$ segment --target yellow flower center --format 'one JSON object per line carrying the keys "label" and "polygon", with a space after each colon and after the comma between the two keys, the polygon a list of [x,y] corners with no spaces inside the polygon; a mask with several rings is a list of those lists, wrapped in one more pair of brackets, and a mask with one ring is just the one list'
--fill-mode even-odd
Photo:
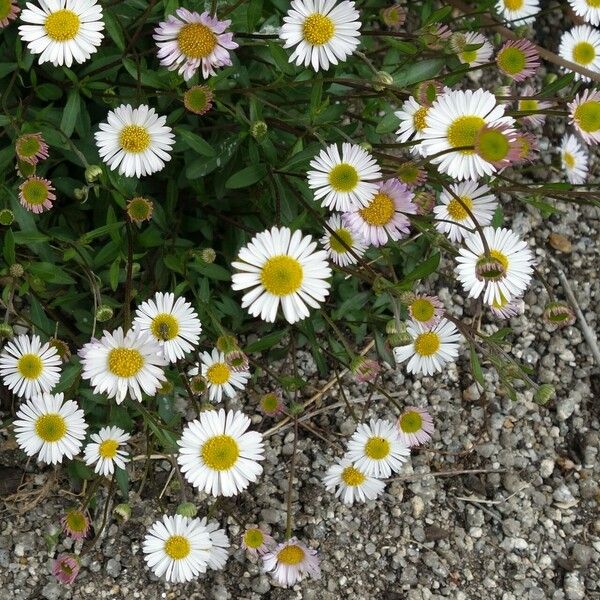
{"label": "yellow flower center", "polygon": [[[465,116],[459,117],[452,122],[449,127],[447,133],[448,143],[454,148],[474,146],[478,133],[485,124],[484,119],[478,116]],[[464,154],[473,154],[473,149],[460,150]]]}
{"label": "yellow flower center", "polygon": [[[18,141],[18,154],[23,157],[28,158],[34,157],[40,150],[41,148],[39,140],[33,136],[25,136]],[[2,18],[1,13],[1,7],[0,10],[0,19]]]}
{"label": "yellow flower center", "polygon": [[579,105],[574,112],[574,118],[580,129],[586,132],[594,132],[600,130],[600,101],[591,100]]}
{"label": "yellow flower center", "polygon": [[107,459],[113,459],[117,454],[119,444],[116,440],[112,439],[108,439],[100,443],[99,448],[99,457]]}
{"label": "yellow flower center", "polygon": [[422,131],[427,126],[426,119],[428,113],[429,107],[423,106],[416,111],[413,116],[413,125],[416,131]]}
{"label": "yellow flower center", "polygon": [[231,371],[229,367],[226,363],[220,362],[216,362],[211,365],[207,370],[205,377],[211,384],[216,385],[222,385],[229,381]]}
{"label": "yellow flower center", "polygon": [[440,338],[438,334],[434,332],[425,332],[420,334],[419,334],[415,340],[414,345],[415,352],[421,356],[425,356],[426,357],[434,355],[440,348]]}
{"label": "yellow flower center", "polygon": [[110,351],[108,355],[108,367],[111,373],[118,377],[127,378],[135,376],[141,370],[144,365],[144,359],[139,350],[127,348],[115,348]]}
{"label": "yellow flower center", "polygon": [[72,11],[67,9],[61,9],[50,14],[45,20],[44,27],[48,36],[53,40],[57,42],[63,42],[74,39],[79,31],[81,22],[78,15]]}
{"label": "yellow flower center", "polygon": [[353,190],[359,182],[359,176],[355,167],[346,163],[342,163],[336,166],[329,172],[328,179],[329,183],[334,190],[338,192],[349,192]]}
{"label": "yellow flower center", "polygon": [[493,307],[498,309],[502,308],[508,304],[508,301],[504,295],[500,292],[500,298],[498,299],[494,298],[492,305]]}
{"label": "yellow flower center", "polygon": [[177,38],[179,48],[182,54],[189,58],[196,59],[206,58],[212,53],[217,44],[217,37],[209,27],[200,23],[190,23],[183,26],[180,31]]}
{"label": "yellow flower center", "polygon": [[581,65],[587,65],[591,63],[595,59],[596,55],[596,51],[593,45],[589,42],[581,41],[574,46],[572,50],[572,57],[573,61]]}
{"label": "yellow flower center", "polygon": [[424,298],[417,298],[411,305],[411,314],[414,319],[421,322],[427,322],[434,316],[435,312],[435,308],[433,304],[428,300]]}
{"label": "yellow flower center", "polygon": [[278,552],[277,556],[278,562],[288,565],[296,565],[302,562],[305,557],[305,553],[303,549],[297,545],[292,544],[285,547]]}
{"label": "yellow flower center", "polygon": [[505,273],[509,265],[509,261],[506,255],[503,253],[497,250],[491,249],[490,252],[490,256],[491,256],[497,260],[503,267],[505,271]]}
{"label": "yellow flower center", "polygon": [[423,421],[422,415],[416,411],[409,411],[400,416],[399,422],[399,426],[401,430],[405,433],[416,433],[422,429]]}
{"label": "yellow flower center", "polygon": [[236,462],[240,454],[239,446],[235,439],[228,435],[218,435],[210,438],[202,445],[201,452],[201,456],[206,466],[217,471],[225,471],[230,469]]}
{"label": "yellow flower center", "polygon": [[188,539],[180,535],[171,535],[166,541],[164,547],[165,553],[173,560],[181,560],[187,557],[191,551],[191,545]]}
{"label": "yellow flower center", "polygon": [[367,457],[376,460],[381,460],[389,455],[391,448],[389,441],[382,437],[375,436],[370,438],[365,445],[364,451]]}
{"label": "yellow flower center", "polygon": [[38,417],[35,422],[35,429],[37,436],[46,442],[55,442],[63,438],[67,431],[67,425],[65,420],[59,413],[48,413]]}
{"label": "yellow flower center", "polygon": [[279,403],[278,397],[275,393],[270,393],[263,396],[261,400],[261,405],[263,409],[267,412],[272,412],[278,409]]}
{"label": "yellow flower center", "polygon": [[3,19],[7,18],[10,13],[12,7],[12,3],[11,0],[0,0],[0,20],[5,20]]}
{"label": "yellow flower center", "polygon": [[179,322],[171,314],[165,313],[160,313],[153,318],[150,329],[153,335],[158,339],[164,341],[168,341],[176,338],[179,332]]}
{"label": "yellow flower center", "polygon": [[244,535],[244,542],[247,547],[255,549],[261,547],[264,542],[264,534],[260,529],[256,528],[252,528],[247,530]]}
{"label": "yellow flower center", "polygon": [[306,42],[312,45],[323,45],[330,41],[335,32],[335,26],[332,20],[328,17],[319,13],[314,13],[306,18],[303,25],[303,36]]}
{"label": "yellow flower center", "polygon": [[37,379],[41,374],[43,370],[43,363],[40,357],[36,354],[29,353],[27,354],[23,354],[17,363],[17,369],[22,377],[28,379]]}
{"label": "yellow flower center", "polygon": [[477,141],[477,152],[483,159],[489,162],[495,162],[503,160],[508,156],[510,149],[510,144],[506,135],[500,131],[495,129],[490,129],[480,134]]}
{"label": "yellow flower center", "polygon": [[512,47],[508,47],[498,53],[496,60],[499,67],[501,69],[506,73],[510,75],[516,75],[522,72],[526,64],[526,60],[524,52],[518,48]]}
{"label": "yellow flower center", "polygon": [[[462,221],[468,218],[469,216],[463,205],[456,198],[452,198],[447,206],[447,210],[449,215],[453,220],[458,221]],[[471,211],[473,207],[473,203],[471,198],[466,196],[461,196],[460,199],[465,206]]]}
{"label": "yellow flower center", "polygon": [[507,9],[511,11],[517,11],[523,8],[525,1],[526,0],[504,0],[504,3]]}
{"label": "yellow flower center", "polygon": [[140,153],[145,151],[150,146],[151,138],[149,133],[146,128],[139,125],[126,125],[121,131],[119,139],[120,144],[123,150],[132,153]]}
{"label": "yellow flower center", "polygon": [[353,466],[349,466],[342,471],[341,478],[346,485],[353,487],[363,484],[366,479],[366,476]]}
{"label": "yellow flower center", "polygon": [[460,56],[463,62],[469,64],[474,62],[477,58],[477,50],[467,50],[460,53]]}
{"label": "yellow flower center", "polygon": [[570,169],[574,168],[575,166],[575,158],[573,154],[569,152],[564,152],[563,155],[563,160],[566,166]]}
{"label": "yellow flower center", "polygon": [[67,513],[65,518],[67,527],[70,532],[77,533],[82,533],[86,531],[88,524],[87,518],[81,511],[77,510],[72,510]]}
{"label": "yellow flower center", "polygon": [[534,99],[525,99],[519,101],[518,108],[519,111],[533,111],[538,109],[538,101]]}
{"label": "yellow flower center", "polygon": [[386,193],[379,192],[374,197],[369,204],[369,205],[359,210],[359,212],[364,221],[370,225],[375,226],[385,226],[392,220],[395,214],[395,205],[393,199]]}
{"label": "yellow flower center", "polygon": [[600,8],[600,0],[586,0],[586,4],[590,7],[595,8]]}
{"label": "yellow flower center", "polygon": [[263,285],[268,292],[279,297],[286,296],[294,293],[301,287],[304,276],[304,272],[302,266],[295,258],[284,255],[270,257],[264,265],[261,272],[260,278]]}
{"label": "yellow flower center", "polygon": [[24,183],[21,189],[21,191],[26,202],[31,205],[42,205],[48,198],[48,187],[44,182],[34,178],[31,178]]}
{"label": "yellow flower center", "polygon": [[353,240],[352,235],[346,228],[340,228],[334,231],[337,237],[330,235],[330,243],[331,249],[335,252],[339,254],[344,254],[348,252],[348,248],[352,247]]}

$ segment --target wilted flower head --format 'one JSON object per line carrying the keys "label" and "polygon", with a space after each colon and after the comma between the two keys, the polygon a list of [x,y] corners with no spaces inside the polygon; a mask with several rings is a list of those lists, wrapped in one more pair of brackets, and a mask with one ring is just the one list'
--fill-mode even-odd
{"label": "wilted flower head", "polygon": [[187,110],[198,115],[203,115],[211,109],[213,105],[212,101],[214,96],[213,92],[207,85],[197,85],[192,87],[184,93],[184,105]]}
{"label": "wilted flower head", "polygon": [[431,213],[435,204],[435,196],[431,192],[427,191],[419,191],[414,194],[413,202],[417,207],[417,214],[421,215],[425,215]]}
{"label": "wilted flower head", "polygon": [[89,532],[90,528],[90,521],[87,515],[82,511],[78,509],[70,509],[62,519],[61,523],[66,534],[75,540],[80,540],[85,538]]}
{"label": "wilted flower head", "polygon": [[406,20],[407,12],[406,8],[398,4],[395,4],[380,10],[380,18],[385,25],[392,29],[400,29]]}
{"label": "wilted flower head", "polygon": [[242,537],[241,547],[246,550],[253,556],[265,554],[274,544],[274,540],[271,535],[269,535],[264,525],[247,525]]}
{"label": "wilted flower head", "polygon": [[5,226],[10,226],[14,221],[14,215],[13,211],[7,208],[5,208],[0,210],[0,225]]}
{"label": "wilted flower head", "polygon": [[543,315],[544,321],[548,324],[560,327],[566,327],[574,324],[576,320],[574,312],[570,305],[564,302],[556,301],[554,302],[550,302],[545,308]]}
{"label": "wilted flower head", "polygon": [[59,356],[63,362],[67,362],[71,356],[71,352],[69,347],[67,343],[59,338],[53,337],[48,340],[49,345],[55,348]]}
{"label": "wilted flower head", "polygon": [[53,560],[52,567],[52,573],[62,584],[71,584],[76,578],[80,569],[79,563],[77,558],[74,554],[60,553],[57,558]]}
{"label": "wilted flower head", "polygon": [[444,89],[443,83],[437,80],[431,80],[427,81],[421,82],[415,87],[415,96],[419,104],[426,106],[431,106]]}
{"label": "wilted flower head", "polygon": [[132,222],[139,224],[145,221],[149,221],[151,220],[154,208],[152,201],[146,198],[138,196],[129,200],[127,204],[127,214]]}
{"label": "wilted flower head", "polygon": [[284,405],[280,396],[280,395],[275,392],[271,392],[266,394],[265,394],[260,398],[259,405],[261,412],[267,416],[273,417],[281,413],[284,409]]}
{"label": "wilted flower head", "polygon": [[412,161],[408,161],[401,164],[396,171],[396,175],[398,179],[409,187],[415,187],[421,185],[426,181],[427,177],[426,171],[418,166],[418,164]]}
{"label": "wilted flower head", "polygon": [[56,198],[54,192],[54,188],[49,180],[35,176],[31,176],[22,183],[19,188],[19,197],[21,205],[29,211],[37,214],[43,212],[52,208],[53,202]]}
{"label": "wilted flower head", "polygon": [[380,372],[381,368],[378,362],[374,360],[366,358],[362,356],[357,356],[352,362],[351,367],[351,371],[353,374],[355,379],[358,383],[367,382],[373,382]]}
{"label": "wilted flower head", "polygon": [[249,370],[249,362],[248,358],[246,354],[240,350],[234,350],[225,354],[225,361],[233,371],[240,372]]}
{"label": "wilted flower head", "polygon": [[531,133],[523,131],[517,131],[516,136],[515,145],[518,150],[518,157],[514,160],[513,165],[525,164],[534,162],[538,158],[539,152],[539,147],[537,138]]}
{"label": "wilted flower head", "polygon": [[48,147],[41,133],[28,133],[20,136],[16,141],[15,148],[16,154],[19,159],[32,165],[36,164],[41,160],[48,158]]}
{"label": "wilted flower head", "polygon": [[207,390],[207,381],[205,377],[201,375],[196,375],[191,377],[189,381],[190,388],[192,392],[196,395],[200,395]]}

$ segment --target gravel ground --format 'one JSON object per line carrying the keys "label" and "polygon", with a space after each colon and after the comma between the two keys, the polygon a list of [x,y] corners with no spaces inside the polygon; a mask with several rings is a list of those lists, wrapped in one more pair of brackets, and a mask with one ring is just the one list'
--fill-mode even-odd
{"label": "gravel ground", "polygon": [[[225,572],[212,574],[193,584],[174,586],[158,581],[145,569],[140,544],[147,527],[164,508],[174,510],[179,498],[176,486],[168,487],[160,507],[154,499],[165,484],[166,471],[160,469],[140,497],[132,497],[133,517],[123,526],[112,520],[97,544],[83,559],[83,567],[75,586],[65,589],[49,575],[50,559],[59,551],[73,549],[67,542],[49,551],[45,537],[72,501],[54,485],[43,503],[22,513],[23,505],[6,504],[0,515],[0,597],[13,599],[162,598],[300,598],[331,599],[347,597],[422,600],[439,598],[523,600],[600,598],[599,404],[600,378],[578,325],[550,333],[539,321],[547,296],[538,283],[526,294],[527,314],[511,320],[516,342],[512,352],[533,367],[537,379],[557,387],[557,400],[540,408],[527,392],[515,403],[506,398],[490,370],[488,391],[482,398],[471,380],[465,355],[441,377],[416,380],[390,368],[384,373],[384,387],[402,404],[429,406],[436,423],[435,439],[428,448],[414,453],[403,472],[387,486],[384,496],[368,505],[347,508],[325,491],[319,479],[355,426],[343,409],[323,413],[312,422],[330,440],[331,446],[304,431],[298,442],[295,532],[320,551],[323,579],[305,582],[290,591],[279,588],[239,548],[239,527],[231,516],[225,524],[234,544]],[[564,213],[543,221],[536,211],[519,209],[511,215],[513,227],[531,243],[544,271],[550,255],[561,259],[590,328],[597,332],[600,283],[597,278],[600,211],[586,207],[564,206]],[[293,431],[269,438],[265,472],[259,483],[226,506],[244,522],[266,521],[278,536],[285,527],[285,492],[287,485],[287,463],[292,452]],[[30,490],[39,490],[53,473],[30,465],[26,477]],[[457,315],[468,314],[461,295],[442,287],[439,294]],[[348,395],[359,411],[366,400],[366,388],[348,381]],[[383,398],[375,395],[367,416],[392,417]],[[569,252],[558,252],[547,243],[551,233],[560,234],[573,244]],[[6,465],[24,463],[5,440],[1,459]],[[299,368],[307,374],[314,373],[312,357],[300,353]],[[334,387],[322,400],[323,406],[340,400]],[[547,269],[548,282],[561,294],[558,279]],[[445,475],[441,472],[483,470],[484,472]],[[206,498],[199,498],[200,512],[207,511]]]}

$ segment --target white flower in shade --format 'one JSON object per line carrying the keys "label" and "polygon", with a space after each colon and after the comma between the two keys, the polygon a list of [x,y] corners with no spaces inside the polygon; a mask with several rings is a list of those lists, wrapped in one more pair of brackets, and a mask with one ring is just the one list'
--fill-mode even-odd
{"label": "white flower in shade", "polygon": [[[411,95],[403,104],[400,111],[394,113],[396,117],[401,121],[400,126],[396,133],[398,137],[398,142],[405,143],[411,140],[418,141],[423,138],[423,132],[426,126],[426,119],[429,108],[429,106],[422,105]],[[414,154],[424,154],[420,144],[410,145],[410,151]]]}
{"label": "white flower in shade", "polygon": [[568,104],[569,114],[570,121],[588,144],[595,144],[600,143],[600,90],[595,90],[585,89],[582,94],[578,94],[572,102]]}
{"label": "white flower in shade", "polygon": [[417,407],[407,407],[398,418],[397,424],[400,435],[404,442],[409,447],[413,447],[425,444],[431,440],[434,429],[433,420],[428,411]]}
{"label": "white flower in shade", "polygon": [[328,69],[330,65],[335,65],[346,60],[355,50],[359,43],[359,30],[361,26],[354,2],[345,0],[336,5],[335,0],[292,0],[291,7],[284,18],[279,36],[284,43],[284,48],[296,47],[288,60],[298,65],[311,66],[316,71]]}
{"label": "white flower in shade", "polygon": [[230,543],[228,538],[224,530],[219,528],[218,522],[214,520],[209,521],[205,516],[200,523],[207,529],[212,546],[209,551],[208,560],[208,567],[214,570],[220,570],[224,568],[229,554],[228,550]]}
{"label": "white flower in shade", "polygon": [[22,404],[17,412],[13,425],[18,446],[29,456],[38,455],[39,460],[47,464],[56,464],[62,462],[63,456],[70,460],[79,453],[87,426],[84,420],[84,413],[74,401],[70,400],[64,402],[62,393],[56,395],[45,393],[33,397]]}
{"label": "white flower in shade", "polygon": [[153,299],[145,301],[137,308],[134,321],[134,325],[140,330],[147,333],[160,345],[163,353],[169,362],[174,363],[179,359],[183,359],[187,353],[193,351],[198,342],[201,331],[201,324],[197,314],[190,303],[183,298],[175,298],[174,293],[167,293],[157,292]]}
{"label": "white flower in shade", "polygon": [[[563,33],[559,47],[559,55],[563,58],[589,70],[595,72],[600,72],[600,31],[588,25],[581,25]],[[588,77],[575,72],[575,80],[591,81],[592,80]]]}
{"label": "white flower in shade", "polygon": [[212,353],[204,352],[201,355],[201,363],[188,371],[188,374],[193,377],[200,374],[204,377],[207,383],[210,401],[221,402],[224,393],[228,397],[234,397],[237,390],[244,390],[250,376],[248,369],[238,370],[233,369],[227,361],[225,354],[214,347]]}
{"label": "white flower in shade", "polygon": [[328,255],[335,264],[343,267],[356,263],[358,258],[362,257],[366,249],[364,241],[360,235],[358,235],[342,223],[342,219],[340,215],[334,213],[327,222],[328,227],[335,233],[332,233],[326,229],[325,234],[320,241],[326,250]]}
{"label": "white flower in shade", "polygon": [[378,185],[372,181],[381,178],[381,170],[375,159],[362,147],[348,143],[343,143],[341,156],[337,144],[332,144],[322,150],[310,163],[311,170],[307,172],[309,186],[314,192],[315,200],[321,200],[321,205],[331,210],[342,211],[352,210],[367,205],[377,191]]}
{"label": "white flower in shade", "polygon": [[508,318],[524,314],[525,304],[522,298],[515,298],[509,302],[503,296],[499,300],[495,300],[489,308],[493,315],[498,318],[508,319]]}
{"label": "white flower in shade", "polygon": [[157,520],[150,528],[143,541],[143,551],[145,555],[145,560],[151,570],[159,577],[164,577],[168,581],[175,583],[182,583],[194,579],[201,573],[205,573],[209,562],[212,545],[209,532],[203,522],[198,518],[190,518],[179,515],[171,516],[164,515],[162,520]]}
{"label": "white flower in shade", "polygon": [[153,397],[166,379],[162,367],[168,364],[162,353],[159,344],[148,335],[137,330],[131,330],[124,334],[121,327],[113,332],[104,331],[101,340],[94,339],[88,343],[79,351],[82,367],[82,379],[89,380],[94,389],[94,393],[105,393],[119,404],[128,396],[142,402],[142,392]]}
{"label": "white flower in shade", "polygon": [[507,23],[510,27],[517,27],[531,23],[535,21],[535,16],[539,11],[539,0],[497,0],[496,9],[500,15]]}
{"label": "white flower in shade", "polygon": [[232,274],[232,289],[237,290],[251,289],[243,296],[242,305],[253,316],[259,316],[263,321],[274,322],[280,305],[286,320],[292,324],[309,316],[309,307],[317,309],[329,294],[331,270],[326,260],[327,255],[325,251],[316,251],[316,245],[311,236],[304,236],[300,230],[293,233],[288,227],[274,228],[257,234],[248,245],[240,250],[237,261],[231,265],[240,272]]}
{"label": "white flower in shade", "polygon": [[73,62],[84,63],[96,52],[102,41],[104,25],[101,5],[94,0],[39,0],[40,7],[28,1],[19,19],[25,24],[19,26],[19,34],[32,54],[40,54],[39,63],[50,62],[55,66],[65,65],[70,68]]}
{"label": "white flower in shade", "polygon": [[108,426],[100,429],[99,432],[91,435],[91,442],[88,443],[84,451],[84,460],[87,465],[95,464],[95,472],[106,477],[113,474],[116,467],[124,470],[126,464],[129,460],[128,453],[120,448],[132,437],[117,426]]}
{"label": "white flower in shade", "polygon": [[463,47],[480,46],[474,49],[462,49],[457,55],[459,59],[463,64],[467,64],[471,67],[475,67],[490,62],[494,50],[492,45],[485,36],[480,33],[474,32],[467,32],[461,40]]}
{"label": "white flower in shade", "polygon": [[118,169],[119,174],[131,177],[140,177],[160,171],[170,159],[170,154],[174,141],[174,136],[170,127],[166,126],[166,117],[157,115],[154,109],[142,104],[134,109],[130,104],[123,104],[108,113],[107,122],[99,124],[100,131],[94,133],[100,157],[113,170]]}
{"label": "white flower in shade", "polygon": [[15,339],[8,342],[0,354],[0,376],[3,382],[16,396],[28,399],[35,395],[45,392],[50,392],[59,381],[61,360],[55,347],[47,343],[42,344],[39,336],[18,335]]}
{"label": "white flower in shade", "polygon": [[402,441],[395,424],[387,420],[379,419],[371,419],[370,424],[360,423],[348,443],[348,450],[344,458],[353,463],[355,467],[366,475],[385,478],[390,476],[392,472],[399,472],[403,464],[410,455],[410,451]]}
{"label": "white flower in shade", "polygon": [[451,242],[460,242],[466,234],[476,226],[466,209],[470,211],[479,225],[485,226],[490,224],[498,204],[490,189],[487,185],[471,181],[466,181],[458,184],[450,185],[449,188],[444,188],[440,196],[440,204],[433,208],[436,219],[436,226],[437,230],[447,235]]}
{"label": "white flower in shade", "polygon": [[242,536],[241,547],[246,550],[251,556],[264,555],[274,544],[274,538],[269,534],[264,525],[247,525]]}
{"label": "white flower in shade", "polygon": [[565,171],[569,182],[573,184],[580,184],[585,183],[588,175],[588,154],[580,144],[574,135],[564,135],[560,150],[562,167]]}
{"label": "white flower in shade", "polygon": [[320,579],[320,572],[319,561],[316,551],[308,547],[303,543],[299,541],[295,536],[278,545],[273,551],[265,553],[262,557],[264,568],[266,572],[272,572],[272,575],[279,584],[286,587],[290,587],[302,579],[307,575],[315,579]]}
{"label": "white flower in shade", "polygon": [[407,331],[413,340],[410,344],[393,348],[395,361],[399,364],[409,359],[406,370],[410,373],[429,375],[442,371],[444,366],[448,362],[454,362],[458,354],[460,336],[454,324],[443,317],[432,328],[427,328],[415,321],[410,321],[407,326]]}
{"label": "white flower in shade", "polygon": [[233,34],[225,31],[230,24],[230,20],[220,21],[207,12],[199,13],[190,11],[185,8],[178,8],[174,15],[169,15],[166,21],[162,21],[156,29],[153,37],[157,41],[158,55],[161,65],[166,66],[170,70],[177,70],[187,82],[199,69],[205,79],[216,74],[214,69],[232,65],[229,51],[237,48],[238,44],[233,41]]}
{"label": "white flower in shade", "polygon": [[247,431],[251,420],[239,411],[221,411],[206,411],[201,413],[199,418],[186,426],[178,443],[180,448],[178,458],[182,473],[192,485],[214,496],[232,496],[246,489],[250,482],[255,482],[263,470],[259,462],[264,459],[263,436],[257,431]]}
{"label": "white flower in shade", "polygon": [[591,25],[598,26],[600,23],[600,2],[597,0],[569,0],[569,3],[574,12],[583,19],[583,20]]}
{"label": "white flower in shade", "polygon": [[343,458],[329,468],[324,476],[323,480],[328,491],[335,491],[336,497],[340,497],[343,503],[349,505],[353,505],[354,501],[363,502],[377,498],[383,491],[385,487],[385,483],[381,480],[367,474],[355,466],[347,459]]}
{"label": "white flower in shade", "polygon": [[496,167],[479,156],[474,150],[479,134],[484,127],[514,126],[513,117],[504,116],[505,106],[497,104],[495,96],[486,90],[479,89],[475,91],[469,90],[447,91],[434,102],[427,115],[427,126],[424,131],[422,145],[426,155],[430,157],[432,163],[438,165],[439,170],[459,180],[469,179],[476,180],[485,175],[490,175],[496,171]]}
{"label": "white flower in shade", "polygon": [[443,314],[444,310],[443,304],[437,296],[431,296],[420,294],[415,296],[408,305],[408,311],[411,318],[425,327],[431,328],[439,321]]}
{"label": "white flower in shade", "polygon": [[366,243],[376,246],[383,246],[389,241],[395,241],[402,238],[409,232],[410,222],[406,214],[417,214],[417,206],[413,201],[415,196],[408,187],[396,179],[388,179],[379,186],[375,195],[365,206],[344,214],[344,223],[353,231],[364,239]]}
{"label": "white flower in shade", "polygon": [[465,246],[460,249],[455,270],[463,287],[470,297],[477,298],[483,293],[483,300],[485,304],[491,305],[504,299],[508,301],[522,296],[529,284],[532,272],[533,256],[526,242],[522,240],[510,229],[495,229],[491,227],[484,227],[483,232],[489,251],[489,256],[478,232],[466,235],[464,241]]}

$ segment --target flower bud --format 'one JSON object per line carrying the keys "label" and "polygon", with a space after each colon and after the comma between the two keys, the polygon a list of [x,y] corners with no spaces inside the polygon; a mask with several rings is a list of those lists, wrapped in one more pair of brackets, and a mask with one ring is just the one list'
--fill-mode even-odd
{"label": "flower bud", "polygon": [[173,383],[168,380],[166,380],[162,382],[161,387],[157,390],[157,394],[162,396],[166,396],[171,394],[174,390],[174,386]]}
{"label": "flower bud", "polygon": [[398,330],[397,323],[396,319],[390,319],[386,324],[386,329],[385,327],[386,334],[390,335],[393,334],[398,333]]}
{"label": "flower bud", "polygon": [[[373,88],[377,91],[384,91],[385,87],[393,84],[394,82],[392,75],[385,71],[377,71],[374,75],[372,79],[374,83]],[[378,85],[382,83],[384,85]]]}
{"label": "flower bud", "polygon": [[301,415],[304,410],[304,406],[302,403],[298,402],[292,402],[289,406],[289,413],[293,416],[297,416]]}
{"label": "flower bud", "polygon": [[225,360],[228,365],[233,371],[238,372],[247,371],[249,367],[249,363],[248,358],[245,353],[240,350],[233,350],[225,355]]}
{"label": "flower bud", "polygon": [[550,400],[554,398],[555,394],[555,389],[553,385],[549,384],[543,384],[539,386],[534,395],[534,401],[541,405],[547,404]]}
{"label": "flower bud", "polygon": [[494,256],[490,255],[488,256],[483,256],[477,260],[475,271],[476,276],[479,281],[484,281],[493,282],[501,280],[506,275],[506,268],[502,261]]}
{"label": "flower bud", "polygon": [[74,191],[74,195],[77,200],[84,201],[87,199],[88,193],[88,188],[86,187],[83,187],[79,188],[75,188]]}
{"label": "flower bud", "polygon": [[138,224],[138,225],[145,221],[150,221],[154,209],[152,201],[146,198],[138,196],[133,198],[128,201],[126,209],[127,214],[130,220]]}
{"label": "flower bud", "polygon": [[375,361],[358,355],[351,363],[351,372],[353,373],[355,380],[359,383],[368,382],[372,383],[377,377],[381,369],[379,364]]}
{"label": "flower bud", "polygon": [[8,323],[0,322],[0,339],[8,339],[12,338],[14,334],[12,326]]}
{"label": "flower bud", "polygon": [[388,27],[396,30],[400,29],[406,20],[407,14],[406,8],[397,4],[395,4],[380,10],[380,20]]}
{"label": "flower bud", "polygon": [[24,273],[24,269],[22,265],[17,263],[13,263],[9,268],[9,272],[10,276],[16,279],[22,277]]}
{"label": "flower bud", "polygon": [[390,335],[387,340],[390,347],[395,348],[395,347],[404,346],[411,344],[413,340],[412,336],[406,331],[402,332],[399,332],[395,334]]}
{"label": "flower bud", "polygon": [[5,208],[5,209],[0,210],[0,225],[6,226],[10,226],[14,221],[14,213],[9,209]]}
{"label": "flower bud", "polygon": [[574,312],[570,305],[564,302],[557,301],[549,303],[545,308],[543,315],[543,319],[547,324],[559,327],[566,327],[572,325],[576,319]]}
{"label": "flower bud", "polygon": [[235,337],[228,335],[223,335],[218,338],[216,342],[216,347],[221,353],[227,354],[234,351],[239,349],[237,341]]}
{"label": "flower bud", "polygon": [[413,202],[417,205],[417,213],[420,215],[426,215],[430,213],[435,205],[435,196],[431,192],[425,191],[420,191],[414,194]]}
{"label": "flower bud", "polygon": [[113,513],[120,521],[124,522],[128,521],[131,515],[131,508],[129,504],[125,503],[120,503],[113,508]]}
{"label": "flower bud", "polygon": [[87,183],[94,183],[99,178],[103,171],[101,166],[97,165],[89,165],[85,171],[85,179]]}
{"label": "flower bud", "polygon": [[201,251],[200,256],[201,259],[204,263],[211,264],[215,261],[216,257],[216,253],[214,249],[210,248],[206,248]]}
{"label": "flower bud", "polygon": [[36,173],[36,168],[35,164],[32,164],[22,160],[17,160],[17,174],[23,178],[27,178],[32,176]]}
{"label": "flower bud", "polygon": [[207,390],[207,382],[206,378],[201,375],[197,375],[192,377],[189,381],[190,389],[194,395],[200,395]]}
{"label": "flower bud", "polygon": [[58,338],[54,337],[49,340],[49,345],[55,348],[59,356],[62,360],[64,362],[68,361],[71,355],[71,352],[66,342]]}
{"label": "flower bud", "polygon": [[186,517],[190,518],[194,518],[197,514],[198,510],[195,504],[191,502],[183,502],[178,505],[176,512],[176,514]]}
{"label": "flower bud", "polygon": [[259,141],[263,140],[266,136],[268,131],[268,125],[263,121],[256,121],[251,124],[250,131],[251,135],[255,140]]}
{"label": "flower bud", "polygon": [[99,305],[96,311],[96,320],[101,323],[107,321],[112,318],[114,313],[113,309],[109,306],[105,305]]}

